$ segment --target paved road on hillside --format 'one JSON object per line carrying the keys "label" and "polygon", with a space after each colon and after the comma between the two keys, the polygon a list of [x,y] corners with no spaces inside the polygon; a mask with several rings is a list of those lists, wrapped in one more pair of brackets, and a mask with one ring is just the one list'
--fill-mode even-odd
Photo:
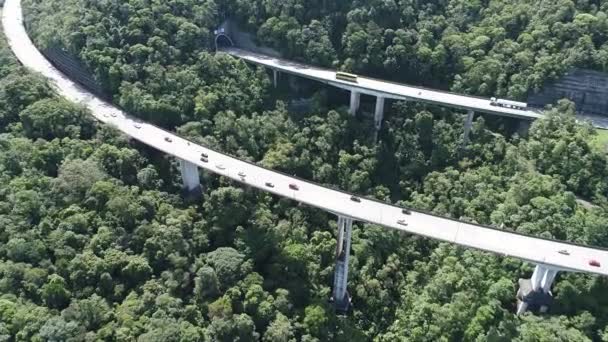
{"label": "paved road on hillside", "polygon": [[341,88],[358,91],[365,94],[400,100],[409,100],[468,110],[497,115],[514,117],[519,119],[534,120],[539,118],[543,115],[535,110],[523,110],[507,108],[491,105],[491,99],[464,95],[395,83],[358,75],[356,83],[336,79],[336,71],[298,63],[245,50],[237,48],[225,48],[220,51],[253,63],[284,72],[315,80]]}
{"label": "paved road on hillside", "polygon": [[[397,100],[407,100],[420,102],[483,113],[512,117],[525,120],[535,120],[542,117],[542,111],[538,109],[531,109],[523,110],[499,107],[490,104],[490,99],[407,85],[390,82],[358,75],[357,84],[335,79],[336,71],[290,61],[242,49],[232,47],[221,49],[220,51],[253,63],[283,72],[314,80],[348,90],[353,90],[373,96],[381,96]],[[608,117],[604,117],[591,115],[577,114],[577,119],[589,121],[595,128],[608,129]]]}

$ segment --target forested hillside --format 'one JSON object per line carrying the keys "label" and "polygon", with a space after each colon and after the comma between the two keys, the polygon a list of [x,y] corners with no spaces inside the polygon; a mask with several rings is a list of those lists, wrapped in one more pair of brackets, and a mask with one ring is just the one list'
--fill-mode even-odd
{"label": "forested hillside", "polygon": [[521,98],[529,90],[538,89],[546,78],[553,78],[574,65],[590,67],[606,71],[608,67],[608,2],[580,0],[533,1],[469,0],[402,1],[386,0],[353,1],[301,0],[290,1],[270,0],[229,0],[224,13],[236,16],[258,35],[260,42],[282,49],[290,56],[295,56],[324,65],[333,65],[352,70],[375,73],[383,76],[446,87],[450,83],[453,90],[481,95],[493,95]]}
{"label": "forested hillside", "polygon": [[[528,264],[359,223],[354,228],[349,290],[353,297],[354,311],[346,317],[336,316],[329,302],[335,254],[336,217],[204,173],[204,198],[190,203],[181,198],[175,161],[93,122],[85,110],[56,97],[43,80],[20,69],[0,39],[0,340],[17,341],[464,341],[608,341],[608,279],[586,275],[561,274],[553,288],[556,300],[550,315],[513,315],[518,277],[529,277],[532,269]],[[282,171],[386,201],[406,203],[415,208],[535,235],[608,247],[608,172],[605,152],[590,144],[595,133],[589,126],[576,124],[570,103],[563,103],[532,126],[526,138],[514,133],[512,121],[490,117],[476,119],[468,148],[460,150],[463,116],[448,110],[410,103],[393,103],[377,144],[372,141],[371,123],[360,117],[351,117],[321,90],[311,113],[296,116],[277,96],[265,71],[213,51],[212,30],[227,16],[237,17],[258,33],[260,41],[280,49],[293,58],[411,82],[428,83],[472,93],[518,96],[572,64],[602,69],[606,67],[606,16],[596,2],[504,1],[352,1],[150,1],[28,0],[25,7],[28,26],[39,46],[59,45],[81,59],[120,106],[136,115],[181,133],[185,137]]]}

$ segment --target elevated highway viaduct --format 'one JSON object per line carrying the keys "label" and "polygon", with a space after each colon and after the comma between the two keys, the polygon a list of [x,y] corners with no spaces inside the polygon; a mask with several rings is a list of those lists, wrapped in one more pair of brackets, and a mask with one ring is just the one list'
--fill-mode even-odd
{"label": "elevated highway viaduct", "polygon": [[[5,0],[2,16],[2,23],[10,48],[25,67],[46,77],[59,95],[87,107],[99,122],[113,126],[125,134],[158,150],[171,155],[179,160],[184,188],[190,191],[197,191],[200,187],[199,169],[211,172],[248,186],[315,207],[336,215],[338,219],[338,243],[333,291],[333,299],[338,310],[347,310],[350,302],[347,290],[351,232],[353,221],[366,222],[401,231],[518,259],[536,265],[531,278],[520,282],[518,313],[522,313],[528,308],[542,308],[549,305],[551,297],[551,286],[558,272],[575,272],[590,273],[604,276],[608,275],[608,250],[529,236],[491,227],[474,224],[397,206],[327,187],[263,167],[189,141],[177,135],[131,116],[112,104],[98,97],[69,78],[54,66],[43,56],[30,39],[23,24],[21,0]],[[441,96],[448,96],[463,109],[484,111],[534,119],[538,114],[499,109],[489,105],[487,100],[434,92],[367,79],[362,79],[360,88],[334,80],[330,71],[313,70],[309,73],[326,82],[350,89],[354,92],[364,92],[383,97],[403,99],[417,98],[429,102],[446,102]],[[298,66],[275,61],[276,68],[295,70]],[[251,55],[242,52],[237,52],[244,58]]]}

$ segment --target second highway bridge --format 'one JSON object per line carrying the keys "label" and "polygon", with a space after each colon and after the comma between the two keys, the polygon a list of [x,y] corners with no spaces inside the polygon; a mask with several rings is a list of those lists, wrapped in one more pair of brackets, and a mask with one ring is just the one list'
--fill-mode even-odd
{"label": "second highway bridge", "polygon": [[398,100],[421,102],[471,111],[511,117],[528,120],[533,120],[543,117],[541,113],[535,110],[527,110],[508,108],[492,105],[491,99],[464,95],[390,82],[358,75],[355,83],[336,78],[336,71],[290,61],[232,47],[219,50],[252,63],[283,72],[319,81],[337,87],[353,91],[357,93]]}

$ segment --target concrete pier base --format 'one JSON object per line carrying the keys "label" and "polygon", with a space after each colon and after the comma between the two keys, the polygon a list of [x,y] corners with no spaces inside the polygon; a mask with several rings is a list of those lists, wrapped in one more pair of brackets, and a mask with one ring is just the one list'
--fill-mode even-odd
{"label": "concrete pier base", "polygon": [[546,267],[547,266],[537,265],[530,279],[519,279],[519,288],[517,294],[517,314],[520,315],[529,310],[530,311],[544,313],[548,311],[553,301],[553,296],[550,289],[557,274],[558,270]]}

